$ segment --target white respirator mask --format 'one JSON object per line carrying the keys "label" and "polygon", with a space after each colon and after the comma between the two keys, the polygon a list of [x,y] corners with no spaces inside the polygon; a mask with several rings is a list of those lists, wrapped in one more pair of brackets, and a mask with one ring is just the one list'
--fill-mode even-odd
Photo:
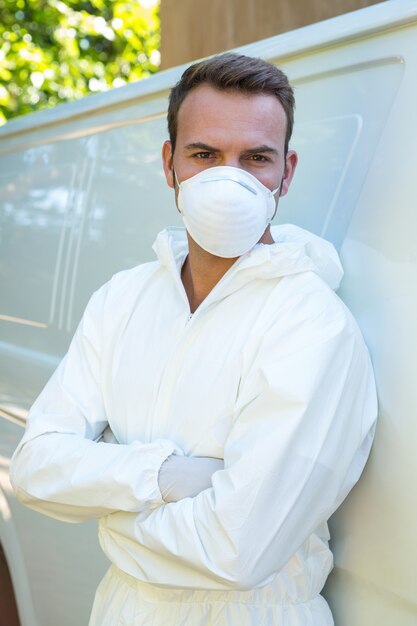
{"label": "white respirator mask", "polygon": [[215,166],[204,170],[180,183],[174,174],[179,187],[178,198],[178,209],[182,216],[185,227],[195,242],[202,248],[213,255],[226,258],[238,257],[249,251],[259,240],[276,213],[276,202],[274,195],[282,185],[271,191],[253,175],[241,169],[229,166]]}

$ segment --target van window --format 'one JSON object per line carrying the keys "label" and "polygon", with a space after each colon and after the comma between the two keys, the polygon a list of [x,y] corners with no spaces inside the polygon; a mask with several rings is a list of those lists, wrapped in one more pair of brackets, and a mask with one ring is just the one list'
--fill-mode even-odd
{"label": "van window", "polygon": [[[22,168],[0,177],[0,288],[1,292],[0,319],[25,322],[46,327],[53,318],[58,286],[57,282],[62,253],[63,242],[75,165],[67,165],[58,169],[49,159],[47,163]],[[25,158],[29,157],[31,153],[26,153]]]}
{"label": "van window", "polygon": [[88,186],[79,246],[73,281],[73,289],[70,293],[66,308],[68,312],[67,329],[72,329],[79,318],[92,291],[109,279],[116,272],[156,258],[151,246],[158,232],[168,226],[182,224],[175,206],[174,193],[167,185],[161,165],[161,146],[167,135],[165,115],[159,119],[134,121],[128,125],[107,130],[88,137],[86,150],[92,157],[93,166]]}
{"label": "van window", "polygon": [[[290,147],[299,152],[299,163],[289,194],[283,198],[280,204],[277,218],[280,223],[295,223],[331,240],[338,248],[342,243],[349,223],[386,120],[399,88],[404,72],[404,63],[400,57],[390,57],[343,67],[293,80],[297,104],[294,136]],[[309,61],[319,67],[320,54]],[[387,155],[388,160],[395,155]],[[380,184],[389,184],[388,180]]]}

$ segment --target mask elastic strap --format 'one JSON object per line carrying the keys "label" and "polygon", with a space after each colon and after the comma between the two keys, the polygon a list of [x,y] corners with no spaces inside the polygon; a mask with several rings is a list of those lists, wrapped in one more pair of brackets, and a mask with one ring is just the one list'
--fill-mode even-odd
{"label": "mask elastic strap", "polygon": [[[271,192],[273,196],[279,191],[281,191],[282,185],[284,178],[284,174],[283,176],[280,183],[280,184],[276,189],[271,191]],[[270,218],[269,223],[271,223],[275,217],[275,216],[277,212],[278,204],[276,204],[275,210],[273,216]]]}
{"label": "mask elastic strap", "polygon": [[[174,183],[176,182],[178,186],[178,188],[180,188],[180,184],[179,182],[174,168],[172,168],[173,173],[174,177]],[[180,215],[182,215],[182,213],[177,204],[177,210]]]}
{"label": "mask elastic strap", "polygon": [[177,177],[176,172],[174,168],[172,168],[172,169],[174,176],[174,182],[176,182],[178,186],[179,188],[180,186],[180,184]]}
{"label": "mask elastic strap", "polygon": [[275,189],[271,191],[272,195],[276,195],[274,194],[278,191],[281,191],[282,186],[284,178],[284,175],[283,175],[280,183],[279,186]]}

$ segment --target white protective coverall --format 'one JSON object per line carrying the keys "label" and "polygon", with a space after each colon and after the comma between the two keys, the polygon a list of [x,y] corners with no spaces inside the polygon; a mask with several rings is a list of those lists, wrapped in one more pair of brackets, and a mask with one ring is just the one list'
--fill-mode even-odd
{"label": "white protective coverall", "polygon": [[[360,476],[370,450],[376,418],[376,394],[368,353],[353,317],[333,291],[343,274],[336,253],[330,243],[293,226],[273,227],[274,245],[259,244],[236,261],[192,316],[179,273],[188,251],[184,229],[168,229],[159,234],[154,247],[159,260],[119,273],[92,296],[68,352],[32,408],[26,432],[12,462],[11,475],[17,496],[30,507],[64,521],[79,521],[99,516],[100,546],[113,564],[98,588],[90,624],[94,626],[325,626],[333,624],[331,613],[320,593],[332,565],[327,520]],[[224,469],[213,474],[212,486],[195,497],[165,504],[158,486],[158,472],[163,461],[172,453],[224,458]],[[109,423],[119,444],[95,442]]]}

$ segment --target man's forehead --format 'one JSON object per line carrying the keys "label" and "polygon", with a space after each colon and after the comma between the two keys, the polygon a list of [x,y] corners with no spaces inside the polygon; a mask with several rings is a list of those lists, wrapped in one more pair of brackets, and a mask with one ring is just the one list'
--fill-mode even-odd
{"label": "man's forehead", "polygon": [[225,133],[229,136],[242,134],[253,145],[268,143],[263,138],[279,139],[286,129],[286,116],[281,104],[276,97],[270,94],[248,94],[233,90],[221,91],[205,83],[193,89],[185,98],[178,112],[178,133],[186,143],[199,142],[209,143],[218,139]]}

